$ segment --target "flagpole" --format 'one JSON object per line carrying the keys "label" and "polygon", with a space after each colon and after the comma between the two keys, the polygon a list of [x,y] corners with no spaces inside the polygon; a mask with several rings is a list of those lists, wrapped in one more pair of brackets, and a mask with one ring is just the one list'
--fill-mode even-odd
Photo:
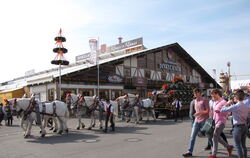
{"label": "flagpole", "polygon": [[97,50],[97,55],[96,59],[97,61],[96,60],[97,66],[97,96],[99,99],[99,38],[98,36]]}

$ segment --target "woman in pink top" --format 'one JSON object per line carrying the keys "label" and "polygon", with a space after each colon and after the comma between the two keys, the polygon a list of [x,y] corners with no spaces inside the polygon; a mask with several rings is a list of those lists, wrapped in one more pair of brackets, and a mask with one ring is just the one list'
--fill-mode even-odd
{"label": "woman in pink top", "polygon": [[216,156],[218,148],[218,142],[222,144],[227,150],[228,152],[228,156],[230,156],[233,148],[234,147],[230,145],[223,140],[221,136],[220,136],[223,131],[224,127],[225,129],[225,124],[227,119],[228,113],[224,112],[220,112],[221,108],[228,103],[222,98],[222,94],[221,91],[217,89],[213,89],[211,92],[211,95],[214,101],[213,108],[213,118],[215,122],[215,129],[213,135],[213,144],[212,155],[209,156],[209,158],[216,158]]}

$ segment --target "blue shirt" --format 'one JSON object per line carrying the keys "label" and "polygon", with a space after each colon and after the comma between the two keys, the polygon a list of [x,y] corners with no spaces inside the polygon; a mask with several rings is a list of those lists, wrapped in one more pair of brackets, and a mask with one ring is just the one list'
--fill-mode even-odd
{"label": "blue shirt", "polygon": [[221,112],[232,112],[233,120],[233,124],[236,125],[245,124],[247,123],[247,119],[248,115],[250,112],[250,108],[247,103],[246,105],[244,102],[237,102],[239,103],[229,106],[223,106],[221,110]]}

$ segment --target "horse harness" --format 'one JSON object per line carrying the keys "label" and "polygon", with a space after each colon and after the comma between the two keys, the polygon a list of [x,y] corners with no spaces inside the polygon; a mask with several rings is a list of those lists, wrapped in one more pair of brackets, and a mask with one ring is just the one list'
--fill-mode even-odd
{"label": "horse harness", "polygon": [[56,104],[54,100],[52,107],[53,107],[53,113],[51,114],[46,113],[46,104],[45,103],[47,102],[42,102],[42,112],[40,112],[40,114],[45,115],[47,115],[55,117],[57,116],[56,111]]}

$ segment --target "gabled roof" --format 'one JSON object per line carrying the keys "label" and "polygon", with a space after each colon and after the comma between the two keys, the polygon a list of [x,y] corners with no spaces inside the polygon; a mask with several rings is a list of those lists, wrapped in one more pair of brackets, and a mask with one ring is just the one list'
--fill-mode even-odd
{"label": "gabled roof", "polygon": [[[121,55],[118,53],[116,53],[120,55],[115,56],[113,51],[110,57],[99,61],[99,65],[104,64],[109,62],[122,60],[129,57],[133,56],[137,56],[149,53],[150,52],[154,52],[171,47],[176,51],[174,52],[185,60],[185,62],[192,66],[195,70],[201,74],[202,78],[206,80],[208,83],[212,83],[218,87],[221,87],[193,58],[177,43],[167,45],[151,49],[143,50]],[[54,68],[52,69],[47,70],[28,76],[26,76],[14,79],[5,83],[0,86],[0,91],[18,88],[26,86],[35,84],[39,84],[53,81],[53,79],[59,77],[59,73],[58,68]],[[62,76],[68,74],[79,71],[84,69],[91,68],[97,66],[89,63],[78,62],[80,63],[75,63],[71,64],[68,66],[62,67],[61,74]]]}

